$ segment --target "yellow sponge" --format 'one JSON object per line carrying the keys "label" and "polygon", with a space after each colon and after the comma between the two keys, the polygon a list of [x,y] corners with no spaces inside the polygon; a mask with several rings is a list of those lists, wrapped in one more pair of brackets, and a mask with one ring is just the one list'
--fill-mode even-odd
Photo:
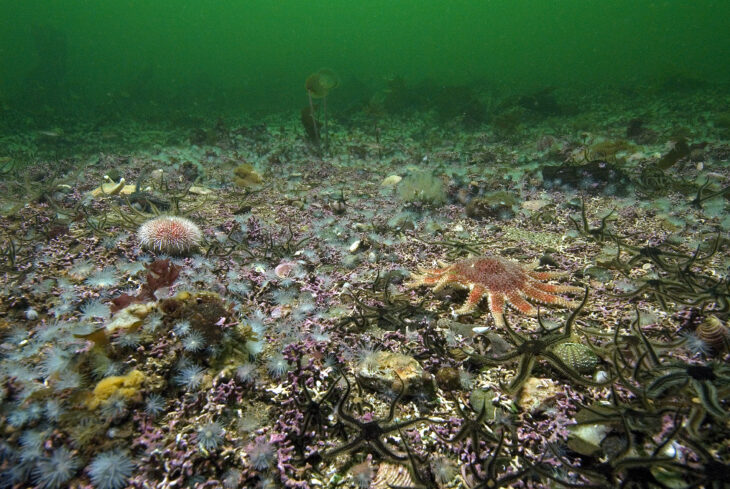
{"label": "yellow sponge", "polygon": [[119,395],[128,399],[134,397],[138,392],[144,380],[144,374],[138,370],[133,370],[124,376],[113,376],[105,378],[98,382],[91,395],[86,402],[87,409],[95,409],[114,395]]}

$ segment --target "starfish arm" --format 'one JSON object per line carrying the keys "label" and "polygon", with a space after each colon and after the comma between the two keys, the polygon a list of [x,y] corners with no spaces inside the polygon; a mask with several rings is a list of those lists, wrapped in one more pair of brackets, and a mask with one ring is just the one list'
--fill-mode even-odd
{"label": "starfish arm", "polygon": [[323,458],[330,458],[338,455],[341,453],[349,451],[354,449],[361,445],[364,441],[362,437],[359,436],[352,441],[323,454]]}
{"label": "starfish arm", "polygon": [[552,279],[561,278],[566,276],[569,274],[566,272],[536,272],[538,271],[525,270],[525,273],[529,276],[534,279],[541,280],[548,280]]}
{"label": "starfish arm", "polygon": [[489,292],[488,297],[489,309],[497,327],[503,327],[505,323],[504,316],[505,299],[504,294],[500,293]]}
{"label": "starfish arm", "polygon": [[437,282],[440,276],[425,273],[423,274],[413,274],[408,282],[404,284],[408,289],[417,288],[424,285],[428,286],[432,285]]}
{"label": "starfish arm", "polygon": [[505,387],[505,391],[510,394],[514,394],[522,385],[530,375],[533,369],[536,359],[534,355],[525,354],[522,358],[519,364],[518,371],[508,386]]}
{"label": "starfish arm", "polygon": [[351,391],[350,383],[346,376],[343,375],[342,377],[345,381],[347,386],[345,391],[339,402],[336,407],[336,412],[338,416],[344,423],[353,428],[357,428],[360,424],[360,422],[348,413],[344,408],[344,404],[348,398]]}
{"label": "starfish arm", "polygon": [[393,459],[397,461],[402,461],[407,460],[407,456],[403,455],[399,455],[394,452],[385,445],[380,439],[376,439],[369,442],[369,443],[379,454],[385,458],[389,458]]}
{"label": "starfish arm", "polygon": [[505,299],[504,294],[500,293],[488,292],[488,299],[489,309],[492,314],[500,314],[500,315],[504,313]]}
{"label": "starfish arm", "polygon": [[727,414],[721,405],[718,396],[717,389],[710,381],[698,381],[694,379],[690,379],[690,383],[700,399],[701,402],[705,409],[712,415],[719,419],[723,419],[727,417]]}
{"label": "starfish arm", "polygon": [[423,417],[419,417],[414,419],[400,422],[390,425],[384,428],[383,432],[390,432],[408,427],[422,422],[426,422],[433,423],[434,421],[428,418]]}
{"label": "starfish arm", "polygon": [[499,366],[508,361],[517,357],[521,354],[519,351],[515,350],[511,352],[501,356],[496,356],[492,357],[485,355],[472,354],[469,358],[473,360],[473,361],[481,366],[485,365],[490,366]]}
{"label": "starfish arm", "polygon": [[536,308],[525,300],[523,297],[521,297],[517,291],[507,292],[507,299],[510,305],[511,305],[521,312],[527,315],[531,316],[535,316],[537,312]]}
{"label": "starfish arm", "polygon": [[526,284],[522,291],[526,297],[540,302],[544,304],[550,304],[559,305],[565,307],[571,307],[576,305],[576,303],[568,299],[542,291],[537,288]]}
{"label": "starfish arm", "polygon": [[475,285],[470,292],[468,297],[463,306],[454,312],[459,315],[463,315],[468,314],[474,311],[477,307],[483,296],[487,294],[486,289],[479,285]]}
{"label": "starfish arm", "polygon": [[528,286],[539,290],[544,292],[555,293],[581,293],[585,290],[581,287],[566,285],[552,284],[548,284],[541,282],[534,281],[530,281]]}
{"label": "starfish arm", "polygon": [[459,285],[458,277],[453,274],[449,273],[444,273],[446,274],[441,275],[435,283],[434,292],[438,292],[442,290],[446,287],[450,285]]}

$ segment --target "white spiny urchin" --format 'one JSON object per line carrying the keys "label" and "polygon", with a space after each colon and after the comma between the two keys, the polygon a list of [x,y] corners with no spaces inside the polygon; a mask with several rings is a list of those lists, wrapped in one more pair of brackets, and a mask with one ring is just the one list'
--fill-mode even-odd
{"label": "white spiny urchin", "polygon": [[161,216],[143,223],[138,230],[138,238],[140,243],[143,248],[173,255],[185,255],[196,249],[202,240],[203,236],[201,231],[196,224],[185,218],[174,216]]}

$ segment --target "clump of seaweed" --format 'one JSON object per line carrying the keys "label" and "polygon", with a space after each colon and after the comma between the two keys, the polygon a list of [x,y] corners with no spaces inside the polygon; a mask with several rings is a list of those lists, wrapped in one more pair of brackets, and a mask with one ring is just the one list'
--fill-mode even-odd
{"label": "clump of seaweed", "polygon": [[309,100],[309,110],[308,115],[302,110],[302,121],[304,122],[307,115],[311,116],[311,123],[304,123],[308,136],[313,132],[314,137],[310,137],[310,141],[320,141],[318,122],[315,116],[315,107],[313,103],[313,99],[321,99],[324,122],[323,126],[324,138],[324,149],[329,150],[328,120],[327,105],[327,96],[331,90],[338,87],[340,83],[338,75],[331,69],[324,68],[308,76],[305,82],[305,87]]}
{"label": "clump of seaweed", "polygon": [[244,163],[235,168],[233,172],[234,174],[234,183],[241,188],[246,188],[259,185],[263,182],[263,179],[259,173],[255,171],[252,165]]}
{"label": "clump of seaweed", "polygon": [[397,189],[397,193],[401,200],[407,203],[423,205],[440,205],[446,202],[446,194],[443,181],[431,172],[423,170],[420,170],[409,174],[398,183]]}

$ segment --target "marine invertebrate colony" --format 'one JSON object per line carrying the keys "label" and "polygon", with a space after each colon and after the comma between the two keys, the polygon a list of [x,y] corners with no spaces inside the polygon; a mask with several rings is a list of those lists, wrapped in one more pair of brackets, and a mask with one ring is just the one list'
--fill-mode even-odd
{"label": "marine invertebrate colony", "polygon": [[469,289],[470,293],[464,305],[454,312],[461,315],[472,313],[484,297],[488,298],[490,312],[498,326],[504,326],[504,309],[507,303],[526,315],[535,316],[538,310],[525,299],[527,298],[541,303],[574,308],[577,304],[555,293],[581,293],[583,289],[575,286],[548,284],[540,281],[561,277],[565,273],[557,272],[539,272],[524,268],[514,262],[501,257],[485,255],[462,260],[450,265],[442,264],[441,268],[429,270],[422,269],[422,274],[414,276],[408,287],[414,288],[424,285],[434,287],[435,292],[450,286]]}
{"label": "marine invertebrate colony", "polygon": [[143,223],[138,230],[138,239],[143,248],[170,254],[175,255],[183,255],[192,251],[197,248],[202,240],[202,233],[197,225],[188,219],[176,216],[161,216]]}

